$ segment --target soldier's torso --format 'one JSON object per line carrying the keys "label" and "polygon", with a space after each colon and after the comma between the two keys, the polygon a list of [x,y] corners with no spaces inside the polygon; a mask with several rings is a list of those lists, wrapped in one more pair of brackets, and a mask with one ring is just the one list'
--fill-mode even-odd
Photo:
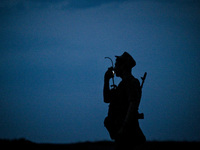
{"label": "soldier's torso", "polygon": [[[130,102],[129,100],[130,90],[128,90],[132,87],[129,87],[134,85],[129,83],[133,83],[137,80],[138,82],[140,82],[132,76],[130,76],[130,77],[120,82],[117,88],[112,90],[112,99],[110,103],[109,109],[108,116],[110,116],[118,122],[123,122],[122,120],[124,119],[127,113]],[[133,90],[132,92],[134,92]]]}

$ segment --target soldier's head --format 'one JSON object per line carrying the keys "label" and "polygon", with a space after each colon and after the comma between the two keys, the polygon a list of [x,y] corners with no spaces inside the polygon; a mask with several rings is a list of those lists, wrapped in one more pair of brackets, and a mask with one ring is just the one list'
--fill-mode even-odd
{"label": "soldier's head", "polygon": [[136,64],[136,63],[134,59],[133,59],[131,55],[126,52],[125,52],[120,56],[115,56],[116,58],[115,69],[114,67],[116,75],[116,76],[121,77],[123,73],[129,72],[130,74],[132,69]]}

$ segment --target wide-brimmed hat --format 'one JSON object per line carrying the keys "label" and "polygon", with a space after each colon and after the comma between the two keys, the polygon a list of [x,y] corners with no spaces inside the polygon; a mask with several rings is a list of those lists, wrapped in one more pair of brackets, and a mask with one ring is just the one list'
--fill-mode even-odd
{"label": "wide-brimmed hat", "polygon": [[131,55],[126,52],[125,52],[120,56],[114,56],[116,57],[116,61],[120,61],[118,62],[123,63],[129,67],[132,68],[136,65],[136,62]]}

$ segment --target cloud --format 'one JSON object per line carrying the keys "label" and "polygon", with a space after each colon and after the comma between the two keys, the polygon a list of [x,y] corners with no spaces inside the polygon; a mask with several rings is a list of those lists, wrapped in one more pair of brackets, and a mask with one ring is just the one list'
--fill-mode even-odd
{"label": "cloud", "polygon": [[[138,1],[136,0],[1,0],[0,3],[0,13],[5,11],[22,10],[27,10],[36,8],[39,9],[45,8],[58,9],[85,9],[93,7],[97,7],[102,5],[112,3],[116,3],[133,2]],[[188,0],[165,0],[161,1],[157,0],[150,0],[156,2],[178,3],[190,3],[199,2],[196,0],[192,0],[194,1]]]}
{"label": "cloud", "polygon": [[31,0],[31,1],[43,4],[57,4],[61,3],[65,4],[67,8],[83,8],[96,7],[101,5],[110,3],[114,2],[116,3],[120,3],[128,1],[136,1],[134,0],[56,0],[58,1],[52,0]]}
{"label": "cloud", "polygon": [[104,4],[113,3],[111,2],[120,3],[128,1],[134,1],[132,0],[84,0],[80,1],[74,0],[68,0],[68,2],[69,2],[67,7],[72,8],[85,8],[96,7],[100,6]]}
{"label": "cloud", "polygon": [[[131,2],[135,2],[138,0],[59,0],[63,2],[63,1],[67,2],[66,8],[83,9],[87,8],[96,7],[106,4],[112,3],[116,3]],[[197,0],[161,0],[163,1],[157,0],[148,0],[152,2],[169,3],[178,3],[180,4],[185,3],[189,4],[187,3],[191,3],[200,2]],[[46,0],[44,1],[49,1],[49,2],[53,0]],[[142,1],[146,1],[144,0],[139,0]]]}
{"label": "cloud", "polygon": [[111,2],[120,3],[130,1],[136,1],[134,0],[2,0],[0,3],[0,8],[4,10],[25,10],[33,8],[51,8],[74,9],[84,9],[88,8],[102,6],[100,5],[106,4],[113,3]]}

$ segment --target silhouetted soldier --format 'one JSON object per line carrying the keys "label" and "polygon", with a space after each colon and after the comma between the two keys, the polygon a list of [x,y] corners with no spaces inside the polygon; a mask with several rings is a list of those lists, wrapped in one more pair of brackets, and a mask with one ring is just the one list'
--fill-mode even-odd
{"label": "silhouetted soldier", "polygon": [[[110,103],[109,107],[108,116],[104,119],[104,124],[110,134],[110,137],[115,140],[117,150],[118,149],[130,149],[139,144],[145,143],[146,139],[144,135],[139,126],[139,122],[138,121],[139,117],[138,108],[140,103],[141,95],[141,89],[139,80],[134,77],[131,72],[133,68],[136,64],[135,60],[125,51],[122,56],[115,56],[116,60],[115,67],[110,67],[105,74],[104,79],[104,85],[103,94],[105,103]],[[115,72],[116,76],[121,78],[122,80],[119,85],[111,89],[109,87],[109,80],[114,77],[113,71]]]}

